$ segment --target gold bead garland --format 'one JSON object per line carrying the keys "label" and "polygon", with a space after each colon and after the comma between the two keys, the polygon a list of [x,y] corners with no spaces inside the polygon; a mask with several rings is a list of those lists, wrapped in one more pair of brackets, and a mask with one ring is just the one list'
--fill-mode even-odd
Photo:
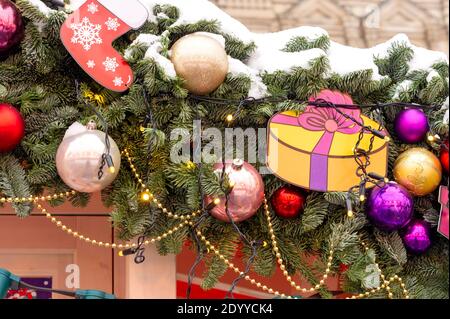
{"label": "gold bead garland", "polygon": [[[6,202],[10,203],[21,202],[29,202],[35,203],[42,214],[46,216],[49,220],[68,234],[73,236],[78,239],[100,247],[116,249],[124,249],[137,247],[137,243],[132,243],[120,244],[104,242],[89,238],[69,228],[50,214],[41,204],[37,205],[38,201],[49,201],[54,199],[68,197],[77,193],[73,190],[69,192],[39,197],[38,196],[20,199],[12,199],[4,198],[0,199],[0,202]],[[201,210],[186,215],[178,214],[170,212],[167,208],[163,207],[162,203],[153,195],[143,182],[132,162],[132,160],[127,150],[121,153],[125,154],[132,170],[137,180],[141,187],[148,196],[147,201],[151,201],[169,217],[175,219],[180,219],[182,222],[176,226],[159,236],[144,241],[144,245],[147,246],[168,237],[181,228],[187,225],[193,226],[192,219],[200,214]]]}
{"label": "gold bead garland", "polygon": [[[196,234],[204,243],[208,250],[213,252],[221,260],[232,270],[236,273],[240,275],[244,275],[244,272],[241,271],[239,267],[236,266],[232,263],[222,254],[221,254],[220,250],[210,243],[203,234],[200,230],[197,230]],[[292,297],[280,292],[267,287],[260,282],[252,278],[248,274],[243,278],[248,281],[253,285],[259,288],[268,293],[273,294],[280,297],[285,298],[291,299]]]}
{"label": "gold bead garland", "polygon": [[[368,297],[379,292],[383,289],[385,290],[389,299],[393,299],[393,294],[391,291],[391,286],[389,286],[397,280],[402,290],[403,295],[405,299],[410,299],[409,293],[404,283],[402,278],[397,275],[391,277],[387,281],[385,276],[382,272],[380,268],[378,263],[374,260],[376,268],[376,270],[380,273],[380,277],[383,282],[379,287],[370,290],[351,297],[347,297],[346,299],[359,299],[363,298]],[[369,249],[368,245],[365,242],[361,241],[362,246],[364,247],[365,251],[368,251]]]}
{"label": "gold bead garland", "polygon": [[[37,207],[41,212],[44,215],[53,223],[58,227],[68,234],[78,239],[97,246],[106,248],[119,249],[126,249],[131,247],[135,248],[138,244],[134,243],[119,244],[99,241],[88,237],[83,235],[78,232],[73,230],[65,225],[59,220],[52,216],[41,204],[37,204],[36,208]],[[190,216],[186,216],[186,220],[180,223],[176,226],[159,236],[144,241],[144,245],[147,246],[156,242],[160,241],[165,238],[177,231],[183,227],[189,225],[193,225],[193,221],[189,221],[196,215]]]}
{"label": "gold bead garland", "polygon": [[[277,259],[278,264],[284,275],[293,288],[299,291],[306,292],[314,292],[324,285],[330,271],[333,251],[331,249],[328,261],[327,268],[325,273],[320,281],[316,286],[309,289],[303,288],[295,283],[289,275],[286,269],[282,258],[278,248],[271,221],[270,212],[267,199],[264,197],[264,206],[265,210],[272,242],[273,250]],[[134,174],[137,181],[140,185],[149,200],[151,200],[170,217],[175,218],[184,217],[164,210],[161,204],[154,196],[143,182],[139,174],[127,149],[122,152],[127,159],[131,169]],[[209,251],[213,251],[230,269],[239,274],[243,274],[243,272],[222,255],[219,250],[215,247],[202,235],[201,231],[197,231],[197,234],[204,243]],[[282,294],[262,284],[247,276],[243,278],[265,291],[272,294],[285,298],[286,294]],[[201,213],[200,209],[197,213]]]}
{"label": "gold bead garland", "polygon": [[201,209],[188,215],[177,214],[170,211],[166,208],[162,204],[147,187],[147,186],[143,181],[137,170],[129,153],[127,149],[122,150],[122,154],[126,157],[130,167],[137,181],[141,188],[142,192],[141,198],[144,202],[148,202],[152,201],[159,209],[169,217],[175,219],[179,219],[183,220],[189,216],[193,217],[201,213]]}
{"label": "gold bead garland", "polygon": [[315,286],[308,289],[307,288],[303,288],[294,281],[289,275],[287,271],[283,260],[280,254],[273,227],[271,220],[271,216],[267,199],[265,196],[264,201],[264,208],[272,244],[272,250],[276,257],[278,265],[284,276],[289,283],[295,290],[303,292],[313,292],[321,288],[325,283],[331,270],[330,269],[332,263],[334,251],[332,246],[330,247],[329,256],[327,262],[327,267],[323,275],[321,280]]}
{"label": "gold bead garland", "polygon": [[[334,251],[331,245],[329,255],[327,262],[327,267],[319,283],[309,289],[303,288],[299,285],[289,276],[278,248],[276,238],[271,220],[271,216],[267,199],[265,196],[264,201],[264,208],[269,230],[271,237],[272,249],[277,259],[277,263],[282,271],[286,279],[297,291],[306,292],[313,292],[319,289],[324,285],[329,273],[330,274]],[[377,269],[381,274],[380,276],[384,282],[381,286],[361,294],[346,299],[359,299],[370,296],[372,294],[376,293],[382,289],[384,289],[388,292],[388,296],[391,300],[393,296],[390,288],[390,284],[397,280],[403,289],[403,293],[406,299],[409,299],[409,294],[401,278],[396,275],[385,281],[385,277],[382,273],[377,262],[376,264]],[[209,251],[213,251],[231,270],[240,275],[244,274],[241,270],[232,263],[214,246],[206,238],[198,229],[197,234],[204,243]],[[155,204],[160,208],[162,208],[161,204],[154,196],[143,182],[134,165],[131,157],[127,149],[122,152],[126,156],[132,170],[137,180],[144,192],[149,195],[149,199],[152,199]],[[244,279],[262,290],[280,297],[291,299],[292,297],[274,290],[246,275]],[[163,210],[163,212],[170,214],[169,217],[180,216]],[[363,241],[362,243],[366,250],[369,249]],[[197,213],[201,213],[200,209]]]}
{"label": "gold bead garland", "polygon": [[[0,203],[32,203],[37,204],[37,208],[54,224],[68,234],[73,236],[78,239],[100,247],[116,249],[125,249],[138,247],[136,243],[132,243],[120,244],[98,241],[85,236],[69,228],[50,214],[41,204],[38,204],[39,201],[48,201],[60,198],[64,198],[76,194],[75,190],[68,192],[44,196],[31,196],[27,198],[0,198]],[[128,151],[125,149],[122,153],[127,159],[138,183],[139,183],[145,197],[141,197],[146,203],[151,201],[169,217],[175,219],[179,219],[183,221],[173,228],[159,236],[144,241],[144,245],[146,246],[162,240],[187,225],[192,226],[194,225],[193,219],[201,213],[201,209],[188,215],[176,214],[171,212],[163,206],[161,202],[154,196],[143,182],[135,167]],[[327,260],[327,267],[319,283],[309,289],[303,288],[299,285],[289,276],[279,250],[273,226],[267,198],[264,198],[264,208],[270,234],[271,238],[272,250],[277,260],[278,265],[286,279],[295,290],[303,292],[313,292],[318,290],[324,285],[328,277],[332,263],[334,251],[332,246],[330,247],[329,256]],[[378,292],[382,289],[386,290],[388,297],[392,300],[393,296],[390,285],[396,281],[401,285],[405,299],[410,299],[409,294],[403,281],[400,277],[396,275],[391,277],[387,281],[385,276],[381,271],[377,262],[375,264],[383,282],[381,286],[347,299],[360,299],[369,296]],[[242,271],[232,263],[215,247],[207,240],[200,230],[197,230],[197,234],[204,243],[208,250],[211,251],[216,255],[232,270],[239,275],[245,275]],[[292,297],[268,287],[247,275],[243,278],[252,284],[266,292],[284,298],[292,299]],[[370,248],[363,242],[362,243],[366,251]]]}
{"label": "gold bead garland", "polygon": [[34,203],[40,201],[42,201],[41,202],[54,200],[60,198],[60,199],[69,197],[76,194],[76,191],[73,190],[65,192],[57,193],[51,195],[41,196],[17,197],[12,198],[2,197],[0,199],[0,203]]}

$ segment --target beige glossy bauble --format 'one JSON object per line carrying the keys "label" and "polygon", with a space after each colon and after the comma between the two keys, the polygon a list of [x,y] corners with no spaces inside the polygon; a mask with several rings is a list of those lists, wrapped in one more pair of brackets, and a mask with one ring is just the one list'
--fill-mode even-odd
{"label": "beige glossy bauble", "polygon": [[110,154],[113,160],[114,170],[109,170],[106,164],[103,170],[103,176],[99,179],[99,172],[102,162],[102,155],[106,152],[105,139],[105,133],[95,129],[95,125],[90,123],[86,127],[76,121],[67,131],[65,136],[58,149],[56,157],[56,165],[58,173],[62,180],[71,188],[79,192],[90,193],[101,191],[112,183],[116,178],[120,168],[121,160],[120,150],[113,139],[109,136],[110,148]]}
{"label": "beige glossy bauble", "polygon": [[435,191],[440,184],[442,176],[442,167],[438,158],[431,152],[423,148],[412,148],[402,153],[397,159],[395,163],[393,172],[396,181],[407,189],[413,194],[417,196],[423,196]]}
{"label": "beige glossy bauble", "polygon": [[194,33],[185,36],[181,38],[173,45],[171,55],[171,60],[174,65],[177,75],[185,80],[184,87],[193,94],[200,95],[206,95],[216,90],[224,81],[228,72],[229,63],[227,54],[223,46],[219,41],[208,35]]}

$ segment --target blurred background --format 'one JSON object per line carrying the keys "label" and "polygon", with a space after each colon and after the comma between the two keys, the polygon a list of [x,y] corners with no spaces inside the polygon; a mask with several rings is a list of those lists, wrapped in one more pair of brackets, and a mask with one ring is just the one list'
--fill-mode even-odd
{"label": "blurred background", "polygon": [[243,23],[254,32],[273,32],[299,26],[318,26],[327,30],[333,41],[357,47],[370,47],[385,41],[398,33],[405,33],[415,45],[444,52],[448,55],[449,51],[449,0],[444,0],[210,0],[229,14]]}

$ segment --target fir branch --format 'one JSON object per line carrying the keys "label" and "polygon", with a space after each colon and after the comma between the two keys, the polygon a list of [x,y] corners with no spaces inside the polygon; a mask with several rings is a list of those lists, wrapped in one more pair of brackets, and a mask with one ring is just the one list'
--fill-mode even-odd
{"label": "fir branch", "polygon": [[400,265],[404,265],[407,261],[407,256],[406,251],[401,238],[397,232],[387,234],[379,231],[375,231],[375,237],[376,239],[387,254],[392,258]]}
{"label": "fir branch", "polygon": [[308,196],[306,203],[307,203],[302,217],[302,221],[301,228],[303,233],[309,232],[309,231],[313,230],[322,224],[328,213],[329,205],[324,199],[323,195],[318,193],[313,193]]}
{"label": "fir branch", "polygon": [[[24,170],[20,165],[17,159],[11,155],[3,154],[0,157],[0,194],[10,198],[29,198],[31,194],[26,180],[26,174]],[[23,217],[28,216],[31,212],[32,204],[12,203],[13,207],[16,211],[18,216]]]}
{"label": "fir branch", "polygon": [[302,36],[295,37],[290,40],[286,45],[283,51],[288,52],[298,52],[315,48],[318,48],[327,51],[330,45],[330,39],[326,34],[312,40]]}

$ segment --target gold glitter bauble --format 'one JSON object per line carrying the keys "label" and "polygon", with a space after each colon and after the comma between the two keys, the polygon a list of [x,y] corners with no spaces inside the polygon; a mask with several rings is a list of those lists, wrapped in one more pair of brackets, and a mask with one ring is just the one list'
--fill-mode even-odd
{"label": "gold glitter bauble", "polygon": [[172,47],[171,60],[174,65],[177,75],[185,80],[184,87],[193,94],[202,95],[206,95],[217,89],[224,81],[228,72],[229,63],[228,62],[228,56],[223,46],[219,41],[208,35],[194,33],[185,36],[178,40]]}
{"label": "gold glitter bauble", "polygon": [[407,189],[413,194],[417,196],[424,196],[434,191],[440,184],[442,176],[442,167],[438,158],[431,152],[423,148],[412,148],[402,153],[397,159],[394,165],[394,176],[396,181]]}

